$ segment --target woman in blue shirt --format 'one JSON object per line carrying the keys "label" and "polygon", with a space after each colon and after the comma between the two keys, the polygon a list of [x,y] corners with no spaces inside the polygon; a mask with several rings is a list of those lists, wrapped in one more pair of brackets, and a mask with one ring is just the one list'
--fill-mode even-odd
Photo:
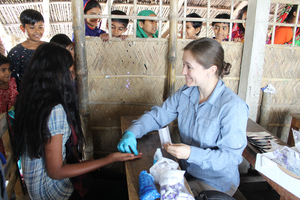
{"label": "woman in blue shirt", "polygon": [[165,145],[166,150],[172,155],[181,160],[182,167],[186,172],[186,177],[195,196],[198,196],[202,190],[218,190],[226,193],[232,196],[235,192],[239,184],[239,176],[238,165],[243,161],[242,153],[247,144],[246,135],[246,130],[248,115],[248,107],[246,103],[231,90],[227,88],[221,78],[230,72],[231,64],[224,62],[224,50],[218,42],[209,38],[203,38],[190,42],[184,49],[182,74],[186,79],[186,84],[178,90],[175,94],[171,96],[160,106],[155,106],[148,112],[132,123],[130,127],[126,130],[118,146],[119,151],[124,152],[131,152],[129,146],[137,156],[136,142],[136,138],[140,138],[148,132],[162,128],[177,118],[181,141],[180,144]]}

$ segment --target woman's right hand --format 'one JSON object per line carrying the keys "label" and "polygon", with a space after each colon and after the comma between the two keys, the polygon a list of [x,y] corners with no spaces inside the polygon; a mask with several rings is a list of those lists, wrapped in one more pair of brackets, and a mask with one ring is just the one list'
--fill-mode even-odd
{"label": "woman's right hand", "polygon": [[109,159],[111,159],[112,162],[125,161],[137,159],[142,157],[142,153],[138,153],[138,155],[135,155],[130,153],[126,153],[116,152],[117,153],[113,153],[108,155]]}

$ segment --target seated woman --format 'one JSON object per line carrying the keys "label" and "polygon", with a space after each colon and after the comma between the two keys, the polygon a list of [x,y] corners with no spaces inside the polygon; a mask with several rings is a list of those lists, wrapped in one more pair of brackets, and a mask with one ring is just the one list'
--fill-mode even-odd
{"label": "seated woman", "polygon": [[[293,35],[294,29],[294,27],[284,26],[276,26],[275,31],[274,44],[292,44]],[[281,14],[277,20],[277,22],[282,23],[287,23],[294,24],[297,22],[299,25],[300,21],[300,16],[299,14],[299,19],[296,19],[297,13],[298,5],[293,5],[290,4],[286,5]],[[297,28],[295,37],[295,44],[300,47],[300,32],[299,28]],[[271,44],[272,38],[272,34],[271,34],[267,42],[267,44]]]}
{"label": "seated woman", "polygon": [[166,150],[172,155],[181,160],[181,168],[187,171],[185,175],[195,197],[203,190],[218,190],[226,193],[232,196],[239,185],[239,175],[238,166],[243,160],[242,155],[243,151],[247,144],[246,134],[246,130],[248,115],[248,107],[246,103],[231,90],[227,88],[221,79],[224,75],[229,74],[231,64],[224,62],[224,51],[220,43],[213,39],[209,38],[202,38],[191,42],[184,48],[182,76],[183,74],[187,83],[161,105],[152,107],[152,110],[141,116],[138,120],[134,120],[130,126],[124,133],[122,138],[118,145],[119,152],[131,152],[130,149],[137,155],[136,142],[136,138],[140,138],[148,132],[159,129],[167,125],[177,118],[181,142],[180,144],[165,145]]}
{"label": "seated woman", "polygon": [[125,154],[118,152],[110,154],[106,157],[96,160],[80,161],[80,157],[78,152],[82,151],[84,139],[78,107],[72,82],[72,76],[69,70],[73,63],[72,56],[68,50],[58,45],[51,43],[44,43],[37,48],[25,73],[22,84],[22,88],[16,102],[15,109],[15,119],[13,129],[13,147],[14,155],[18,157],[21,156],[23,173],[24,179],[31,199],[98,199],[100,195],[102,199],[128,199],[126,179],[124,174],[108,171],[101,167],[114,162],[130,160],[141,157],[141,155]]}
{"label": "seated woman", "polygon": [[[137,22],[137,28],[136,37],[139,38],[157,38],[158,36],[157,21],[153,20],[146,20],[138,19]],[[138,16],[149,16],[156,17],[156,15],[153,11],[149,10],[144,10],[140,12],[139,11]]]}

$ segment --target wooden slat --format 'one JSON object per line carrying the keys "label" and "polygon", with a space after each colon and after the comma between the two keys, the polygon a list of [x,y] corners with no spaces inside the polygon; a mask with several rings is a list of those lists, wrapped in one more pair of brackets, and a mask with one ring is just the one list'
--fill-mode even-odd
{"label": "wooden slat", "polygon": [[8,127],[7,126],[7,120],[6,113],[0,113],[0,137],[2,137],[5,132],[5,131]]}

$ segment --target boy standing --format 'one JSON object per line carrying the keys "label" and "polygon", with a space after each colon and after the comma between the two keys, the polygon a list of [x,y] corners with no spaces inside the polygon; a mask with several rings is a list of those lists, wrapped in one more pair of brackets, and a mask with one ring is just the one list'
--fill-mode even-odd
{"label": "boy standing", "polygon": [[[223,41],[228,41],[229,27],[229,23],[227,22],[212,22],[213,29],[214,31],[215,37],[212,38],[216,40],[220,43]],[[230,19],[230,15],[225,13],[221,14],[219,14],[214,18],[219,19]]]}
{"label": "boy standing", "polygon": [[[118,37],[124,40],[129,36],[126,35],[121,35],[127,30],[127,26],[129,22],[129,19],[120,19],[112,18],[111,21],[112,38],[113,37]],[[118,10],[114,10],[110,12],[112,13],[110,14],[115,15],[123,15],[127,16],[125,15],[127,14],[122,11]],[[106,25],[106,26],[108,30],[108,22]]]}
{"label": "boy standing", "polygon": [[35,50],[40,44],[45,43],[41,39],[44,33],[44,19],[40,12],[32,9],[28,9],[23,11],[20,15],[20,19],[21,23],[20,28],[25,34],[27,38],[27,40],[17,45],[10,50],[8,54],[8,58],[10,62],[10,68],[12,73],[11,76],[15,78],[19,90],[20,83],[31,58],[31,57]]}

